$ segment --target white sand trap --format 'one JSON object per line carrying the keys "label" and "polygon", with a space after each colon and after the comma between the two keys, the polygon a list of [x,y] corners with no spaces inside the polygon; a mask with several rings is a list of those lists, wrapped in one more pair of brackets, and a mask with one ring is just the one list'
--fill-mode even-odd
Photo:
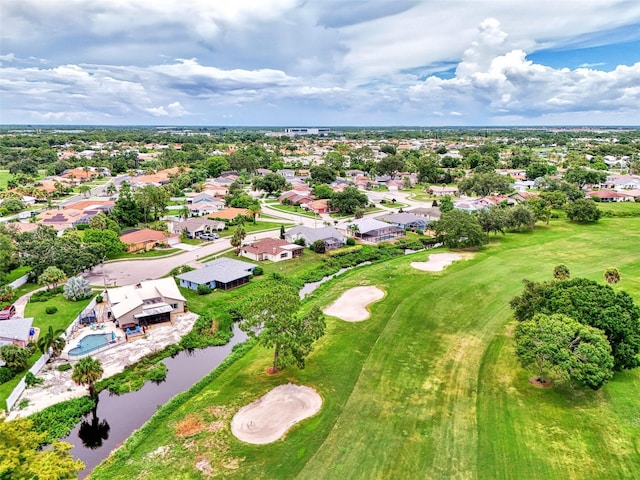
{"label": "white sand trap", "polygon": [[236,413],[231,422],[231,431],[239,440],[253,444],[267,444],[275,441],[282,437],[291,426],[315,414],[321,409],[322,399],[316,391],[309,387],[290,384],[278,386],[257,400],[242,408]]}
{"label": "white sand trap", "polygon": [[411,262],[410,266],[416,269],[424,271],[435,272],[442,271],[446,267],[450,265],[455,261],[465,258],[469,258],[469,255],[465,255],[456,253],[442,253],[438,254],[431,254],[428,261],[424,262]]}
{"label": "white sand trap", "polygon": [[366,307],[370,304],[384,297],[384,291],[374,286],[364,286],[353,288],[345,292],[332,304],[323,310],[324,313],[341,319],[350,322],[356,322],[365,320],[369,318],[370,314]]}

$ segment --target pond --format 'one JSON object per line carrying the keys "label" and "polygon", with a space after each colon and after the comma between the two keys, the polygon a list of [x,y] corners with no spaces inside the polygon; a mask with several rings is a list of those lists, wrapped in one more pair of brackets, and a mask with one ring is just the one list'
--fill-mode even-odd
{"label": "pond", "polygon": [[87,467],[79,473],[79,478],[84,478],[119,445],[146,422],[158,408],[166,403],[176,395],[188,389],[214,369],[228,356],[234,345],[244,342],[248,336],[234,323],[232,340],[225,345],[190,351],[183,351],[174,357],[163,360],[168,369],[166,380],[158,384],[149,381],[138,391],[116,396],[105,390],[100,393],[97,408],[85,417],[64,440],[75,446],[71,451],[74,457],[82,460]]}

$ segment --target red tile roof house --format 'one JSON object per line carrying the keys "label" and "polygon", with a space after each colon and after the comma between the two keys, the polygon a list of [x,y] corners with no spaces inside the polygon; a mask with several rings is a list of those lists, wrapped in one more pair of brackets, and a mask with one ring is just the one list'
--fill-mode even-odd
{"label": "red tile roof house", "polygon": [[609,190],[597,190],[595,191],[586,192],[586,197],[591,198],[599,198],[601,202],[612,202],[633,201],[633,196],[626,193]]}
{"label": "red tile roof house", "polygon": [[277,262],[299,257],[303,254],[304,247],[279,239],[274,239],[266,238],[241,247],[240,251],[240,255],[251,260],[258,261],[271,260],[269,261]]}
{"label": "red tile roof house", "polygon": [[121,235],[120,239],[126,246],[127,251],[131,253],[142,251],[148,251],[160,245],[169,245],[169,240],[166,234],[160,231],[149,229],[141,229],[128,232]]}
{"label": "red tile roof house", "polygon": [[329,199],[322,199],[311,202],[307,204],[307,208],[314,213],[319,214],[324,214],[331,213],[337,210],[329,207],[328,203]]}

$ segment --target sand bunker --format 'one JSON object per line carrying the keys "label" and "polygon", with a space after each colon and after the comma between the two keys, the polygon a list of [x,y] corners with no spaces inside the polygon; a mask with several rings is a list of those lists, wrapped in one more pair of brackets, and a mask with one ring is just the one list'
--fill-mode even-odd
{"label": "sand bunker", "polygon": [[325,314],[333,316],[349,322],[356,322],[365,320],[369,318],[370,314],[366,307],[370,304],[384,297],[384,291],[374,286],[362,286],[353,288],[345,292],[332,304],[324,310]]}
{"label": "sand bunker", "polygon": [[469,257],[470,256],[456,253],[441,253],[439,254],[431,254],[428,261],[424,262],[411,262],[410,266],[418,270],[434,272],[441,271],[447,266],[458,260]]}
{"label": "sand bunker", "polygon": [[253,444],[265,444],[273,442],[282,437],[292,425],[312,416],[320,410],[322,403],[320,395],[313,389],[309,387],[290,384],[278,386],[257,400],[242,408],[236,413],[231,422],[231,431],[239,440]]}

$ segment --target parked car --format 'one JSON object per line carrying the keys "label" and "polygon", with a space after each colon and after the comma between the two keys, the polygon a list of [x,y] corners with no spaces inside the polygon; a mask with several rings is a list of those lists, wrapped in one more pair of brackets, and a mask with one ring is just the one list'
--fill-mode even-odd
{"label": "parked car", "polygon": [[14,305],[10,305],[3,308],[0,312],[0,320],[7,320],[14,316],[16,312],[15,306]]}
{"label": "parked car", "polygon": [[200,239],[204,240],[208,240],[211,241],[220,238],[218,234],[216,233],[212,233],[208,234],[204,234],[200,235]]}

